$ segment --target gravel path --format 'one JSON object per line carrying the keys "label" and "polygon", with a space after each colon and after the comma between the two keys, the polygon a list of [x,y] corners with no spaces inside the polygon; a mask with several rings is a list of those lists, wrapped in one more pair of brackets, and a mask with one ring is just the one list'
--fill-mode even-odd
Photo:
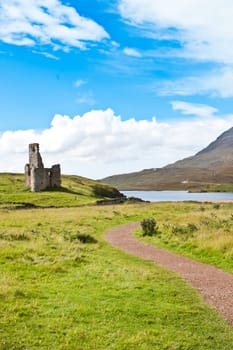
{"label": "gravel path", "polygon": [[183,277],[204,296],[205,301],[217,309],[232,326],[233,324],[233,275],[225,272],[219,269],[209,265],[197,262],[166,250],[154,247],[137,240],[132,235],[132,231],[136,229],[139,225],[139,223],[132,223],[114,228],[107,231],[105,237],[109,242],[127,252],[145,259],[151,260],[179,274]]}

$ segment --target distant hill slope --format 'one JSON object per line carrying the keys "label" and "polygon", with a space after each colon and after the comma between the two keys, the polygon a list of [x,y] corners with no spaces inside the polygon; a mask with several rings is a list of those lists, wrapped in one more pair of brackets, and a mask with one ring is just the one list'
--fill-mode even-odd
{"label": "distant hill slope", "polygon": [[[222,134],[213,142],[210,145],[193,156],[176,162],[159,169],[148,169],[138,172],[112,176],[101,180],[116,187],[121,190],[195,190],[233,190],[233,127]],[[232,186],[222,186],[222,184],[232,184]]]}
{"label": "distant hill slope", "polygon": [[40,191],[42,192],[30,192],[30,190],[25,187],[24,176],[23,174],[4,173],[0,173],[0,207],[18,207],[26,205],[31,206],[40,206],[44,207],[51,206],[59,207],[66,206],[74,206],[94,203],[98,200],[112,198],[120,197],[121,195],[117,189],[107,184],[82,177],[73,175],[62,175],[62,188]]}
{"label": "distant hill slope", "polygon": [[204,149],[199,152],[194,156],[178,161],[170,166],[172,167],[192,167],[208,168],[210,167],[215,169],[220,167],[227,166],[233,162],[233,126],[232,128],[220,135],[217,139]]}

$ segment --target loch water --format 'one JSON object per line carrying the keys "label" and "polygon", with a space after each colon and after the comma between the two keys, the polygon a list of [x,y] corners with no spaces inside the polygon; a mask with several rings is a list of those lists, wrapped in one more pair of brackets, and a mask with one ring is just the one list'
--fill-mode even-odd
{"label": "loch water", "polygon": [[233,192],[210,192],[194,193],[190,193],[186,191],[120,191],[128,197],[136,197],[146,201],[154,202],[175,201],[173,202],[180,201],[202,201],[200,202],[207,201],[233,201]]}

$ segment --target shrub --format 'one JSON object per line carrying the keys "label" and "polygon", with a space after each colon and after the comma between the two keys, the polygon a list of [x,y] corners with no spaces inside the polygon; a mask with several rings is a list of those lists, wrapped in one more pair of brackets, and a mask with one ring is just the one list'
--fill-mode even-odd
{"label": "shrub", "polygon": [[188,234],[193,234],[196,230],[197,232],[198,228],[195,224],[191,223],[186,224],[188,225],[176,225],[172,227],[172,233],[176,235],[183,234],[183,235]]}
{"label": "shrub", "polygon": [[88,234],[81,233],[77,232],[79,233],[73,234],[70,236],[70,241],[73,241],[77,240],[82,243],[87,243],[91,244],[99,242],[95,239],[95,238]]}
{"label": "shrub", "polygon": [[191,223],[188,223],[187,227],[189,232],[192,233],[198,230],[198,228],[195,224]]}
{"label": "shrub", "polygon": [[151,236],[157,233],[158,233],[158,229],[156,221],[152,218],[147,218],[149,219],[145,219],[141,222],[141,226],[143,231],[143,236]]}
{"label": "shrub", "polygon": [[172,233],[176,235],[177,234],[186,234],[187,232],[187,227],[183,225],[176,225],[172,227]]}

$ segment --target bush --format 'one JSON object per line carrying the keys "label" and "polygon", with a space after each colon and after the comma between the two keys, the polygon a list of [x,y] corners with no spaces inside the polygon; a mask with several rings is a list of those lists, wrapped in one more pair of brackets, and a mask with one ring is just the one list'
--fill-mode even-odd
{"label": "bush", "polygon": [[82,243],[93,244],[97,243],[98,242],[95,238],[88,234],[81,233],[77,232],[79,233],[73,234],[70,236],[70,241],[76,241],[76,240]]}
{"label": "bush", "polygon": [[195,224],[191,223],[188,223],[187,227],[189,232],[192,233],[198,230],[198,228]]}
{"label": "bush", "polygon": [[185,226],[186,225],[176,225],[172,227],[172,233],[176,235],[189,234],[193,234],[196,230],[197,232],[198,228],[195,224],[191,223],[189,223]]}
{"label": "bush", "polygon": [[152,218],[147,218],[149,219],[145,219],[141,222],[141,226],[143,231],[143,236],[151,236],[157,233],[158,233],[158,229],[156,221]]}
{"label": "bush", "polygon": [[186,234],[187,232],[187,227],[183,225],[176,225],[172,227],[172,233],[176,235],[179,234]]}

